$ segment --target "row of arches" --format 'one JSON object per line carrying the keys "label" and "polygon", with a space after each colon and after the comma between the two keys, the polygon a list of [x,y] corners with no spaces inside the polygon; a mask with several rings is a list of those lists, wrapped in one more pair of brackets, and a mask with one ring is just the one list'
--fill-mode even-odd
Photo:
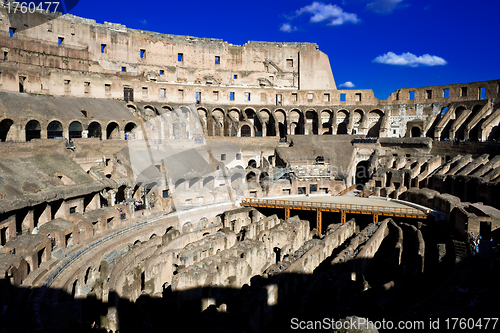
{"label": "row of arches", "polygon": [[[221,108],[215,108],[211,111],[199,106],[199,115],[213,121],[212,129],[208,120],[208,135],[219,136],[228,136],[235,135],[243,137],[277,136],[284,137],[288,135],[305,135],[312,134],[316,135],[333,134],[366,134],[370,136],[378,136],[384,112],[378,109],[374,109],[367,112],[361,109],[357,109],[351,112],[345,109],[334,110],[330,109],[324,109],[318,112],[314,108],[305,111],[295,108],[289,110],[279,109],[272,110],[264,108],[259,110],[249,107],[244,109],[232,108],[226,111]],[[228,129],[234,127],[233,133]]]}
{"label": "row of arches", "polygon": [[421,135],[442,141],[447,140],[491,141],[496,141],[500,140],[500,129],[498,113],[491,104],[485,102],[480,104],[476,103],[454,103],[443,106],[438,114],[426,124],[425,128],[421,127]]}
{"label": "row of arches", "polygon": [[[51,139],[67,139],[71,140],[77,138],[83,138],[116,139],[122,139],[122,134],[119,123],[112,121],[106,124],[104,133],[101,123],[97,121],[93,121],[84,126],[80,121],[72,121],[68,126],[66,131],[62,123],[57,120],[52,120],[44,127],[40,121],[34,119],[27,121],[26,125],[17,124],[11,119],[6,119],[0,120],[0,142],[13,141],[30,141],[34,139],[40,139],[44,138]],[[132,132],[137,126],[134,122],[129,122],[124,125],[123,134],[130,136]]]}
{"label": "row of arches", "polygon": [[[180,178],[175,180],[173,190],[176,191],[193,190],[197,190],[203,188],[212,189],[216,186],[215,177],[213,176],[209,176],[205,177],[195,177],[190,179]],[[230,183],[233,187],[241,186],[244,178],[245,173],[242,169],[237,168],[231,171],[230,170],[230,175],[228,175]]]}

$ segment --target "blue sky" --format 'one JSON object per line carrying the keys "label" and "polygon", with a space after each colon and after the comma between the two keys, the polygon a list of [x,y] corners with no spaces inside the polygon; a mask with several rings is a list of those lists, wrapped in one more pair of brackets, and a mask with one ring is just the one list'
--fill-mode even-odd
{"label": "blue sky", "polygon": [[317,1],[236,1],[216,0],[199,2],[193,1],[123,1],[107,0],[99,2],[87,0],[80,0],[71,13],[80,16],[94,19],[101,24],[105,21],[124,24],[128,27],[164,33],[223,39],[231,44],[243,44],[248,40],[282,42],[315,42],[329,57],[337,87],[352,87],[362,89],[373,89],[378,98],[385,99],[398,88],[425,86],[500,79],[500,31],[499,20],[500,0],[355,0]]}

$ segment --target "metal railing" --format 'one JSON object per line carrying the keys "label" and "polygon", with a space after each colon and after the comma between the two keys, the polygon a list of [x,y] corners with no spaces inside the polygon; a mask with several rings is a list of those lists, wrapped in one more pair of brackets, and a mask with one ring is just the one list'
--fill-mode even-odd
{"label": "metal railing", "polygon": [[373,214],[390,216],[415,217],[427,218],[427,213],[414,208],[392,207],[388,207],[372,205],[348,204],[299,201],[278,200],[246,198],[242,200],[241,206],[245,206],[289,209],[308,210],[314,210],[340,212],[341,211],[348,213]]}

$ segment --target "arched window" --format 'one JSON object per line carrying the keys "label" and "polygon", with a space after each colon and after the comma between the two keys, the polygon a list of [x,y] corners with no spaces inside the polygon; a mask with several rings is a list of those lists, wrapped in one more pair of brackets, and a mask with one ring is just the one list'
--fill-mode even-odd
{"label": "arched window", "polygon": [[82,136],[82,132],[83,128],[80,122],[76,121],[75,121],[71,123],[69,127],[69,138],[70,140],[74,138],[81,138]]}
{"label": "arched window", "polygon": [[130,139],[133,131],[136,127],[136,124],[131,122],[129,123],[127,123],[125,127],[125,139]]}
{"label": "arched window", "polygon": [[50,139],[62,139],[63,137],[63,128],[62,124],[58,121],[51,121],[47,127],[47,138]]}
{"label": "arched window", "polygon": [[105,138],[110,139],[118,139],[120,138],[119,131],[119,127],[117,123],[113,122],[109,123],[106,129],[107,137]]}
{"label": "arched window", "polygon": [[251,137],[251,129],[249,125],[243,125],[241,128],[241,137]]}
{"label": "arched window", "polygon": [[0,122],[0,142],[3,142],[7,141],[12,138],[12,133],[13,129],[12,124],[13,126],[13,121],[10,119],[5,119]]}
{"label": "arched window", "polygon": [[39,122],[35,120],[32,120],[27,123],[25,130],[26,132],[26,141],[30,141],[32,139],[40,139],[41,137],[41,126]]}
{"label": "arched window", "polygon": [[97,138],[101,139],[102,132],[100,124],[96,122],[92,122],[88,127],[88,137],[91,138]]}

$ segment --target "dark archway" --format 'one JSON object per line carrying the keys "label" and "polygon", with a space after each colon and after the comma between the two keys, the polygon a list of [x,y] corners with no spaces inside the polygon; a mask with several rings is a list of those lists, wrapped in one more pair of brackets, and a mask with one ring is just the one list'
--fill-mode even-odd
{"label": "dark archway", "polygon": [[367,137],[378,137],[379,135],[381,124],[381,122],[379,121],[373,125],[369,130],[366,136]]}
{"label": "dark archway", "polygon": [[102,133],[101,126],[100,124],[96,122],[92,122],[88,127],[88,138],[97,138],[101,139]]}
{"label": "dark archway", "polygon": [[70,140],[74,138],[82,138],[82,134],[83,128],[80,122],[76,121],[73,121],[69,126],[69,138]]}
{"label": "dark archway", "polygon": [[135,123],[129,122],[131,123],[127,123],[124,129],[125,133],[125,139],[128,139],[133,138],[133,130],[137,127]]}
{"label": "dark archway", "polygon": [[256,137],[260,137],[264,134],[262,134],[263,127],[262,129],[262,124],[259,118],[255,112],[255,111],[251,109],[247,109],[246,111],[245,109],[245,113],[247,117],[247,119],[251,122],[253,122],[255,134]]}
{"label": "dark archway", "polygon": [[26,141],[29,141],[33,139],[40,139],[41,137],[41,126],[39,122],[35,120],[32,120],[27,123],[25,130],[26,132]]}
{"label": "dark archway", "polygon": [[254,159],[250,159],[252,160],[249,160],[248,165],[250,168],[257,168],[257,164],[255,160]]}
{"label": "dark archway", "polygon": [[347,123],[343,122],[339,124],[338,125],[337,134],[348,134]]}
{"label": "dark archway", "polygon": [[369,161],[365,160],[358,163],[356,167],[356,175],[355,173],[356,180],[356,184],[363,184],[363,185],[370,179],[369,170],[370,165]]}
{"label": "dark archway", "polygon": [[113,122],[109,123],[106,129],[107,137],[105,138],[110,139],[118,139],[120,138],[119,131],[119,127],[117,123]]}
{"label": "dark archway", "polygon": [[411,132],[411,137],[420,137],[422,132],[421,133],[421,129],[417,126],[413,126],[415,127],[412,127]]}
{"label": "dark archway", "polygon": [[304,117],[302,113],[300,111],[296,110],[292,110],[290,113],[290,120],[291,134],[296,135],[303,135],[304,133]]}
{"label": "dark archway", "polygon": [[[0,122],[0,142],[6,142],[8,139],[12,138],[13,124],[15,123],[10,119],[5,119]],[[10,138],[9,137],[9,133],[10,135],[11,133]]]}
{"label": "dark archway", "polygon": [[256,174],[253,172],[249,172],[246,176],[247,183],[249,181],[255,180],[256,178]]}
{"label": "dark archway", "polygon": [[126,185],[122,185],[117,189],[116,198],[116,203],[120,203],[125,202],[125,191],[127,186]]}
{"label": "dark archway", "polygon": [[51,121],[47,127],[47,138],[50,139],[62,139],[63,137],[63,128],[62,124],[58,121]]}
{"label": "dark archway", "polygon": [[286,127],[283,123],[279,123],[279,134],[280,138],[285,138],[287,136]]}

